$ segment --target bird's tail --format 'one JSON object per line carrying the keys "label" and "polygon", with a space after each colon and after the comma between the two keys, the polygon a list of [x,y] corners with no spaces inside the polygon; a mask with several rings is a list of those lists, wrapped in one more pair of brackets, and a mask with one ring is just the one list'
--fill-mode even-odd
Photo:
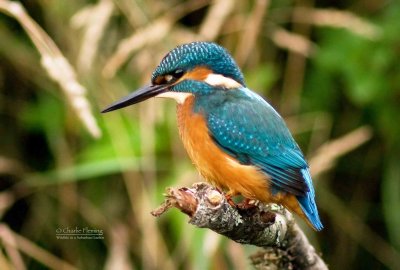
{"label": "bird's tail", "polygon": [[296,196],[301,208],[303,211],[308,220],[314,228],[318,231],[322,230],[323,226],[320,220],[317,208],[315,201],[315,192],[313,186],[311,177],[308,168],[301,170],[305,181],[306,181],[308,188],[309,186],[309,190],[306,195],[307,196]]}

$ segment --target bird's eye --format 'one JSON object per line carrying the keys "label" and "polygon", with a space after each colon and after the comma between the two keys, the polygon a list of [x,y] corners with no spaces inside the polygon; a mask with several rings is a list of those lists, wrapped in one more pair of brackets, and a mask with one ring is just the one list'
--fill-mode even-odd
{"label": "bird's eye", "polygon": [[178,80],[184,75],[184,71],[180,69],[178,69],[176,70],[171,73],[164,76],[164,81],[165,79],[166,83],[172,83]]}
{"label": "bird's eye", "polygon": [[184,71],[180,69],[178,69],[173,72],[173,76],[175,79],[179,79],[180,78],[184,75]]}
{"label": "bird's eye", "polygon": [[184,74],[184,71],[180,69],[178,69],[174,71],[165,75],[158,76],[154,81],[154,83],[158,85],[163,84],[171,84],[175,82],[181,78]]}

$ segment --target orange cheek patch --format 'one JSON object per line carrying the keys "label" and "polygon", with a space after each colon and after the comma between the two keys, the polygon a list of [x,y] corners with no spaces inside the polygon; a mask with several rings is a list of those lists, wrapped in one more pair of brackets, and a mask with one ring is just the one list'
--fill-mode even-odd
{"label": "orange cheek patch", "polygon": [[163,76],[159,76],[155,78],[154,83],[156,85],[160,85],[165,83],[166,81],[165,82],[165,77]]}
{"label": "orange cheek patch", "polygon": [[197,67],[190,71],[185,74],[179,81],[187,79],[191,80],[204,81],[207,77],[208,75],[212,73],[213,72],[209,69],[203,66],[199,66],[201,67]]}

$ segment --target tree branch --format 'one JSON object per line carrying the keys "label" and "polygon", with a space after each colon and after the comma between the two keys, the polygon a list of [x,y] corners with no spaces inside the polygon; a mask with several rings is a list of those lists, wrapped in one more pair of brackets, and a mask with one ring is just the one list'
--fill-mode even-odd
{"label": "tree branch", "polygon": [[326,265],[309,242],[304,234],[296,224],[291,214],[283,207],[273,204],[265,204],[253,202],[253,204],[247,204],[242,207],[233,206],[219,190],[212,186],[206,183],[196,183],[190,188],[167,188],[166,199],[162,205],[151,213],[157,217],[161,215],[169,209],[174,207],[179,209],[190,217],[189,223],[201,228],[208,228],[233,240],[239,243],[255,245],[264,248],[259,252],[251,256],[252,263],[258,269],[311,269],[316,270],[327,269]]}

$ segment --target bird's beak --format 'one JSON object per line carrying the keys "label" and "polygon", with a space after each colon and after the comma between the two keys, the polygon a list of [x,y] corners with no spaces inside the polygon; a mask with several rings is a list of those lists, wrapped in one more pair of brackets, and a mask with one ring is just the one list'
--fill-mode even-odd
{"label": "bird's beak", "polygon": [[168,91],[170,85],[162,84],[164,85],[151,85],[145,86],[141,88],[126,96],[110,105],[100,112],[105,113],[112,111],[123,108],[127,106],[135,104],[143,101],[162,93]]}

